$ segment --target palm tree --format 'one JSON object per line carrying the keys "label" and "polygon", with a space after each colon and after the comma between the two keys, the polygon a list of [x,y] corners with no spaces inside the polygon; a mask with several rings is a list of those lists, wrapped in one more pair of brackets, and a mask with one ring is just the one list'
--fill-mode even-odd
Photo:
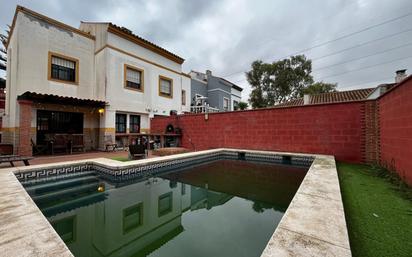
{"label": "palm tree", "polygon": [[7,62],[7,49],[6,47],[8,39],[10,32],[10,27],[8,24],[8,30],[4,31],[7,33],[1,34],[0,35],[0,39],[2,46],[0,49],[0,69],[2,70],[6,70]]}

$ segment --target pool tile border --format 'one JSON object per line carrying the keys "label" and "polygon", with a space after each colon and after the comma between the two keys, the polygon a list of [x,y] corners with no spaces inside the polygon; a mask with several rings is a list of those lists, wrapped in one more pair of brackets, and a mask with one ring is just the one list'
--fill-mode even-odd
{"label": "pool tile border", "polygon": [[[134,177],[154,175],[172,168],[183,167],[205,161],[218,159],[222,157],[237,159],[241,152],[243,157],[250,161],[264,161],[280,163],[285,160],[304,165],[312,162],[307,174],[304,179],[285,214],[263,252],[261,256],[351,256],[348,236],[334,157],[330,156],[299,153],[276,152],[223,148],[201,151],[127,162],[123,162],[102,158],[43,165],[11,168],[0,170],[0,231],[6,239],[0,239],[0,251],[8,256],[72,256],[67,247],[54,230],[19,182],[33,178],[41,178],[82,172],[92,168],[97,169],[101,172],[120,179],[129,179]],[[36,224],[32,224],[31,220],[36,220]]]}

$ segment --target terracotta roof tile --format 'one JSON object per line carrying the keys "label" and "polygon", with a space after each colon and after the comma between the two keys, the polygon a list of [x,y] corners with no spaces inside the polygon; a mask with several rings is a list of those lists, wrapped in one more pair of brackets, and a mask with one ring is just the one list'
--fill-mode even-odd
{"label": "terracotta roof tile", "polygon": [[185,60],[181,57],[147,40],[135,34],[130,30],[124,27],[122,27],[112,23],[109,23],[109,29],[113,29],[124,33],[133,38],[139,42],[139,41],[150,48],[158,50],[160,53],[164,53],[165,55],[170,57],[181,65],[184,61]]}
{"label": "terracotta roof tile", "polygon": [[[365,100],[369,95],[375,88],[367,88],[365,89],[359,89],[347,91],[342,91],[312,95],[310,97],[310,104],[323,104],[332,103],[345,102]],[[280,107],[299,106],[304,105],[303,98],[300,98],[292,100],[276,105],[276,107]]]}

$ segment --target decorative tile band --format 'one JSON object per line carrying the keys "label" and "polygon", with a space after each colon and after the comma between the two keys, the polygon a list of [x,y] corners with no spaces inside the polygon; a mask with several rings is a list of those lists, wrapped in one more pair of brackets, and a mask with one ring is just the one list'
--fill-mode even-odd
{"label": "decorative tile band", "polygon": [[49,177],[61,175],[71,174],[81,172],[87,171],[91,169],[91,165],[86,163],[81,163],[83,164],[74,165],[58,166],[54,167],[50,167],[34,170],[23,172],[16,172],[15,175],[19,181],[24,181],[32,179],[44,178]]}
{"label": "decorative tile band", "polygon": [[85,163],[74,165],[58,166],[45,168],[23,172],[18,172],[14,175],[21,181],[57,176],[68,175],[75,173],[93,170],[113,181],[124,181],[148,177],[156,175],[173,170],[184,169],[197,165],[224,159],[233,160],[240,160],[252,162],[259,162],[290,165],[304,167],[309,167],[313,161],[315,157],[307,156],[283,155],[279,154],[261,153],[242,151],[220,151],[193,156],[182,157],[171,160],[157,161],[147,164],[137,164],[129,167],[117,168],[113,168],[97,163]]}

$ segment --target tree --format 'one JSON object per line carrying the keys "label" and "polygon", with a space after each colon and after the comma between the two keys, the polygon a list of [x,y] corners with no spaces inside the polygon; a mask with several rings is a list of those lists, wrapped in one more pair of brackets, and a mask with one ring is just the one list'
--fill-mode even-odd
{"label": "tree", "polygon": [[320,82],[316,82],[314,83],[303,90],[304,94],[308,94],[311,95],[325,93],[331,92],[335,92],[337,91],[336,89],[337,85],[335,82],[335,84]]}
{"label": "tree", "polygon": [[[319,82],[315,83],[311,74],[312,70],[311,60],[307,59],[304,55],[296,55],[289,58],[271,63],[265,63],[259,60],[252,63],[250,72],[246,72],[246,79],[252,87],[249,101],[253,108],[259,108],[271,106],[293,99],[302,97],[308,87],[315,92],[317,90],[335,90],[336,85]],[[329,87],[321,85],[330,85]]]}
{"label": "tree", "polygon": [[6,47],[8,39],[10,32],[10,26],[8,26],[8,30],[4,31],[7,33],[3,34],[0,34],[0,39],[2,46],[0,49],[0,70],[6,70],[7,62],[7,49]]}
{"label": "tree", "polygon": [[248,108],[248,103],[242,101],[241,100],[238,104],[237,108],[240,110],[244,110]]}

